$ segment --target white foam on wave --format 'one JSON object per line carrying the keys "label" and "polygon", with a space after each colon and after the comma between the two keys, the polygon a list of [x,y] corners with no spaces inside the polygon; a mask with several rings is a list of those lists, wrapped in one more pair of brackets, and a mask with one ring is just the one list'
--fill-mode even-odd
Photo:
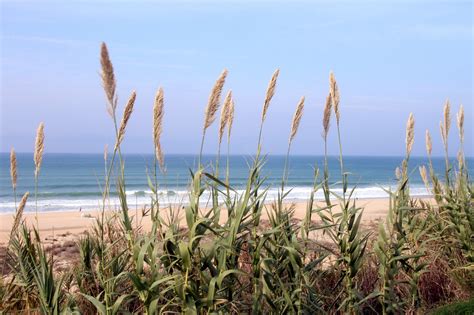
{"label": "white foam on wave", "polygon": [[[102,206],[102,198],[63,199],[42,199],[38,200],[38,211],[71,211],[100,209]],[[158,195],[159,201],[162,206],[173,204],[187,204],[188,201],[189,191],[185,190],[159,190]],[[390,186],[373,186],[371,187],[359,187],[354,190],[353,198],[364,199],[386,198],[390,195],[384,190],[389,190]],[[149,190],[131,190],[126,192],[128,204],[129,208],[141,207],[145,205],[150,204],[153,193]],[[303,201],[308,199],[313,187],[294,187],[286,189],[290,191],[285,200],[289,201]],[[432,194],[424,187],[420,186],[412,186],[409,193],[413,196],[428,196]],[[13,213],[15,206],[14,202],[11,201],[7,202],[0,202],[0,213]],[[267,190],[266,201],[270,202],[277,199],[279,188],[272,188]],[[209,191],[205,191],[201,196],[200,200],[203,205],[211,201],[211,195]],[[118,197],[110,197],[110,208],[117,208],[120,204]],[[25,212],[30,212],[35,211],[35,206],[32,198],[25,208]],[[321,188],[315,192],[315,199],[321,200],[325,197]],[[342,195],[342,188],[332,188],[331,191],[337,195]],[[245,190],[237,190],[235,193],[239,196],[243,194]],[[221,202],[224,199],[220,198]]]}

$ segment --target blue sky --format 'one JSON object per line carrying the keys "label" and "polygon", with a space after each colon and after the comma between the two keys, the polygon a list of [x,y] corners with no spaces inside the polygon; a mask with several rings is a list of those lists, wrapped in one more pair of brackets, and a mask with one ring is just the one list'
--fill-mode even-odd
{"label": "blue sky", "polygon": [[[261,109],[268,80],[276,67],[281,69],[276,95],[270,107],[264,131],[264,150],[271,154],[285,153],[292,114],[300,96],[306,96],[306,108],[293,149],[294,154],[322,154],[321,122],[329,71],[333,70],[340,85],[343,147],[346,153],[353,155],[403,155],[405,124],[410,112],[414,113],[416,121],[415,155],[424,155],[424,131],[429,128],[433,135],[435,155],[443,154],[438,127],[444,101],[449,97],[453,106],[453,118],[460,104],[464,105],[466,113],[466,150],[473,156],[473,9],[471,1],[253,1],[1,1],[1,90],[0,151],[8,151],[12,145],[20,152],[32,152],[36,127],[44,120],[46,137],[45,152],[102,152],[105,144],[113,145],[113,128],[105,108],[105,99],[100,82],[99,48],[102,40],[107,43],[117,74],[120,113],[132,88],[137,91],[137,100],[123,145],[126,152],[141,153],[152,152],[151,117],[154,94],[160,85],[165,91],[165,114],[163,146],[166,153],[198,153],[204,110],[211,87],[224,67],[230,71],[225,89],[233,89],[236,107],[232,146],[232,153],[251,153],[255,151]],[[204,151],[212,154],[216,148],[216,126],[212,126]],[[450,154],[457,152],[457,130],[453,121]],[[338,153],[332,129],[329,153]]]}

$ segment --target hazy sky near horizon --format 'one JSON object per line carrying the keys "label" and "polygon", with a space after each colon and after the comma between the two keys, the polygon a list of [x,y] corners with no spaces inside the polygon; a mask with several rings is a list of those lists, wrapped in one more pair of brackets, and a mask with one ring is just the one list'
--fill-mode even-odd
{"label": "hazy sky near horizon", "polygon": [[[205,108],[211,87],[224,67],[230,71],[224,90],[233,89],[236,109],[231,152],[249,154],[255,151],[262,105],[268,81],[276,67],[281,70],[276,93],[269,110],[264,130],[264,152],[272,154],[285,153],[292,115],[300,96],[306,96],[306,109],[293,148],[293,154],[323,154],[321,124],[324,101],[328,91],[328,73],[334,70],[341,92],[341,115],[343,150],[349,155],[404,155],[405,127],[409,113],[413,112],[416,119],[414,155],[425,155],[424,133],[427,128],[433,133],[434,154],[442,155],[439,127],[444,102],[448,97],[452,103],[451,155],[456,153],[458,145],[455,117],[460,104],[464,105],[466,116],[466,149],[469,156],[474,155],[473,68],[473,5],[471,1],[226,1],[1,1],[1,62],[0,151],[7,151],[13,146],[18,152],[32,152],[36,128],[41,120],[45,122],[45,152],[102,152],[105,144],[113,145],[113,126],[106,110],[105,99],[100,80],[99,48],[102,41],[106,42],[116,71],[120,115],[131,90],[137,90],[137,99],[122,148],[129,153],[152,153],[152,110],[154,95],[160,85],[165,90],[165,115],[162,142],[165,153],[198,153]],[[204,152],[214,153],[217,146],[217,129],[215,124],[208,132]],[[332,154],[337,153],[335,132],[332,128],[329,149]]]}

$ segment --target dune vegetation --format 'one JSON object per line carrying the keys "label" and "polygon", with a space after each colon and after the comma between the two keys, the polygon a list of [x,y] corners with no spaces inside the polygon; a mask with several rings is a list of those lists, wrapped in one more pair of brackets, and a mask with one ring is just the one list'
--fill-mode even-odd
{"label": "dune vegetation", "polygon": [[[339,90],[334,74],[330,74],[329,89],[322,117],[322,130],[326,163],[309,171],[314,172],[314,187],[307,200],[306,214],[303,220],[293,218],[294,206],[285,199],[290,190],[287,185],[291,145],[296,136],[305,105],[304,96],[297,104],[289,130],[285,168],[278,197],[274,200],[266,200],[267,185],[261,172],[266,160],[262,147],[265,120],[277,87],[279,70],[275,71],[269,83],[263,105],[257,147],[249,166],[245,189],[238,192],[229,181],[230,165],[227,157],[226,174],[218,174],[221,146],[229,154],[234,116],[234,101],[230,91],[222,98],[227,69],[221,73],[212,89],[205,110],[201,141],[201,157],[208,128],[218,119],[218,157],[214,165],[203,165],[200,158],[195,169],[190,170],[188,201],[182,205],[159,205],[157,173],[166,171],[166,160],[160,141],[164,116],[165,92],[159,88],[152,111],[155,161],[146,174],[153,196],[143,214],[152,221],[152,229],[144,229],[129,208],[126,196],[125,163],[121,145],[126,139],[127,123],[132,116],[136,93],[132,91],[120,117],[114,71],[106,45],[102,44],[100,58],[102,69],[101,76],[109,114],[114,123],[115,143],[112,151],[104,154],[104,176],[101,184],[102,208],[93,228],[77,240],[78,260],[66,270],[57,271],[57,259],[44,243],[38,232],[38,213],[34,224],[24,222],[23,211],[27,202],[35,202],[38,189],[18,197],[15,218],[2,267],[0,286],[0,313],[82,313],[86,314],[165,313],[203,314],[208,313],[304,313],[379,314],[426,313],[440,305],[472,298],[474,290],[474,187],[469,177],[464,155],[464,112],[461,106],[456,119],[460,142],[456,164],[448,155],[448,136],[451,131],[451,104],[446,102],[440,126],[446,157],[445,174],[436,174],[431,162],[419,169],[420,175],[432,195],[432,199],[417,199],[410,196],[410,157],[415,137],[414,131],[415,117],[410,113],[406,127],[406,153],[397,170],[393,190],[387,191],[390,201],[387,217],[377,228],[362,228],[361,221],[364,209],[357,204],[349,170],[345,169],[340,129],[343,119]],[[327,161],[327,137],[330,130],[338,134],[340,174],[329,174]],[[40,181],[45,137],[44,125],[40,123],[34,148],[35,182]],[[11,150],[11,175],[13,192],[16,201],[17,171],[15,152]],[[115,188],[120,202],[120,211],[109,211],[110,192]],[[341,177],[342,193],[336,193],[330,177]],[[427,130],[425,139],[429,162],[432,151],[431,135]],[[206,190],[211,194],[210,202],[204,203],[201,197]],[[315,200],[316,191],[324,192],[324,200]],[[321,242],[314,234],[324,235],[328,242]]]}

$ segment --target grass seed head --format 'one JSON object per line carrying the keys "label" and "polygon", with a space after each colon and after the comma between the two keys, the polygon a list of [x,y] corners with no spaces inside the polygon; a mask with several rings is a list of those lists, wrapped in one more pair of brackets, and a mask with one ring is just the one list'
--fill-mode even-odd
{"label": "grass seed head", "polygon": [[298,130],[301,119],[303,114],[304,108],[305,97],[302,97],[297,105],[293,118],[291,127],[291,131],[289,141],[289,143],[291,143],[296,135]]}
{"label": "grass seed head", "polygon": [[273,97],[275,92],[277,80],[279,75],[279,69],[277,69],[273,74],[271,79],[267,88],[264,104],[262,112],[261,122],[263,123],[265,120],[266,116],[271,100]]}
{"label": "grass seed head", "polygon": [[323,132],[324,138],[328,138],[327,137],[329,131],[331,114],[331,107],[332,102],[331,98],[331,94],[330,94],[326,97],[326,101],[324,109],[323,118]]}
{"label": "grass seed head", "polygon": [[45,123],[41,122],[38,127],[37,129],[35,145],[34,157],[35,169],[35,176],[38,177],[42,162],[44,147],[44,124]]}
{"label": "grass seed head", "polygon": [[413,114],[414,113],[410,113],[409,118],[407,122],[406,131],[406,153],[408,157],[411,153],[413,144],[414,144],[414,130],[415,120]]}
{"label": "grass seed head", "polygon": [[224,69],[215,83],[211,92],[206,109],[205,113],[205,117],[204,130],[205,130],[212,124],[215,119],[217,110],[218,110],[220,103],[220,98],[225,81],[228,71]]}
{"label": "grass seed head", "polygon": [[132,113],[136,97],[136,92],[134,91],[133,90],[126,105],[120,126],[120,128],[118,132],[117,139],[114,149],[114,151],[116,151],[120,145],[124,137],[126,129],[127,124]]}
{"label": "grass seed head", "polygon": [[460,140],[463,144],[464,140],[464,110],[463,105],[461,105],[458,113],[457,114],[457,123],[459,131]]}
{"label": "grass seed head", "polygon": [[26,205],[27,200],[29,196],[29,192],[26,192],[23,196],[16,210],[12,226],[10,238],[11,238],[11,235],[16,232],[22,220],[23,216],[24,209]]}
{"label": "grass seed head", "polygon": [[447,145],[448,137],[450,129],[451,123],[450,108],[450,104],[449,99],[447,99],[444,106],[443,115],[443,125],[442,123],[443,128],[441,128],[442,136],[445,145]]}
{"label": "grass seed head", "polygon": [[219,133],[218,137],[219,145],[221,144],[223,135],[226,127],[227,127],[229,122],[229,118],[232,101],[232,91],[230,90],[227,94],[225,98],[223,106],[221,110],[220,122],[219,127]]}
{"label": "grass seed head", "polygon": [[10,172],[12,185],[13,189],[16,189],[17,185],[17,162],[15,150],[12,148],[11,147],[10,156]]}
{"label": "grass seed head", "polygon": [[107,109],[112,118],[116,109],[117,103],[116,94],[115,96],[116,90],[116,83],[113,66],[109,56],[108,50],[106,44],[102,42],[101,47],[101,53],[100,57],[101,67],[101,75],[103,87],[106,94],[107,99],[108,103]]}
{"label": "grass seed head", "polygon": [[420,166],[419,169],[420,175],[426,187],[429,187],[429,185],[427,173],[426,167],[423,165],[424,166]]}
{"label": "grass seed head", "polygon": [[230,139],[234,118],[234,114],[235,106],[234,101],[232,98],[231,100],[228,113],[227,122],[228,138]]}
{"label": "grass seed head", "polygon": [[428,130],[426,130],[425,138],[426,148],[426,152],[427,150],[428,155],[431,155],[432,151],[432,141],[431,136]]}
{"label": "grass seed head", "polygon": [[333,72],[331,70],[330,75],[330,93],[333,105],[337,123],[338,125],[340,121],[340,111],[339,107],[340,101],[340,95],[338,85]]}
{"label": "grass seed head", "polygon": [[161,169],[163,170],[164,166],[164,158],[163,153],[161,148],[161,144],[160,140],[162,132],[162,126],[164,114],[164,93],[162,88],[160,87],[156,94],[154,103],[153,112],[153,136],[155,151],[155,156],[159,163]]}

